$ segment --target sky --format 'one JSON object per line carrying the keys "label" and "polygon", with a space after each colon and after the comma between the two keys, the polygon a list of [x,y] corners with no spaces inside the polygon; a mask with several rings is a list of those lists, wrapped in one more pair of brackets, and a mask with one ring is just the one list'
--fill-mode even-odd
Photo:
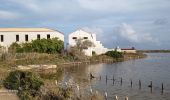
{"label": "sky", "polygon": [[0,0],[0,27],[42,27],[55,29],[60,31],[64,33],[66,41],[67,43],[68,34],[73,32],[79,29],[83,29],[89,32],[94,32],[97,36],[97,40],[101,41],[105,47],[109,48],[113,48],[117,46],[124,48],[128,48],[133,46],[138,49],[170,49],[170,0]]}

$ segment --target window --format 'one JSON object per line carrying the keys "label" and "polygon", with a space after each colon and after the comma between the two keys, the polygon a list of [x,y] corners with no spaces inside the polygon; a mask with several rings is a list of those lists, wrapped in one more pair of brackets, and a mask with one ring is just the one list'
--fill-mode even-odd
{"label": "window", "polygon": [[19,41],[19,35],[16,35],[16,42]]}
{"label": "window", "polygon": [[73,37],[72,39],[77,39],[77,37]]}
{"label": "window", "polygon": [[38,34],[37,37],[38,40],[40,40],[40,34]]}
{"label": "window", "polygon": [[84,39],[88,39],[88,37],[84,37]]}
{"label": "window", "polygon": [[4,42],[4,37],[5,36],[1,35],[1,42]]}
{"label": "window", "polygon": [[50,39],[50,34],[47,34],[47,39]]}
{"label": "window", "polygon": [[25,41],[28,41],[28,35],[25,35]]}

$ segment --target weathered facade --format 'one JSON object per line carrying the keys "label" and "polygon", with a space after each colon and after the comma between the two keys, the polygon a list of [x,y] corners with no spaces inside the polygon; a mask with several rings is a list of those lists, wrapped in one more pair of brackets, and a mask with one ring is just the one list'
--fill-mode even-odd
{"label": "weathered facade", "polygon": [[64,41],[64,36],[61,32],[54,30],[46,28],[0,28],[0,45],[5,47],[9,47],[13,42],[22,43],[27,42],[31,42],[32,40],[41,39],[46,38],[44,39],[50,38],[54,38],[56,37],[63,41]]}

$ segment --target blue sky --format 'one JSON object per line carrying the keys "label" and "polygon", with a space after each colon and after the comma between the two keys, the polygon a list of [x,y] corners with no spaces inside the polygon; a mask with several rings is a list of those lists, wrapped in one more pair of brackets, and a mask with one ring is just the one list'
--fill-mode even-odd
{"label": "blue sky", "polygon": [[0,27],[44,27],[56,29],[63,32],[67,38],[68,34],[78,29],[82,28],[90,32],[93,32],[97,34],[97,39],[101,41],[104,45],[106,47],[110,48],[114,47],[118,45],[123,48],[134,46],[138,49],[170,49],[170,0],[0,0]]}

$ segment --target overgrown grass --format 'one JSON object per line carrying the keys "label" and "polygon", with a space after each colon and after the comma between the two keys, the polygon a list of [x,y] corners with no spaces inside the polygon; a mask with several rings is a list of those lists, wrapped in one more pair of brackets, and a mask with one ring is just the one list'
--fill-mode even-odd
{"label": "overgrown grass", "polygon": [[57,80],[61,80],[63,76],[63,69],[61,68],[58,68],[54,69],[48,70],[37,72],[41,77],[42,79],[47,80],[54,80],[52,81]]}
{"label": "overgrown grass", "polygon": [[68,56],[60,54],[55,54],[39,53],[17,53],[13,54],[9,53],[4,56],[6,56],[5,59],[2,60],[1,58],[1,62],[8,66],[9,65],[14,66],[21,65],[36,64],[57,64],[69,61],[72,59]]}
{"label": "overgrown grass", "polygon": [[93,93],[89,98],[89,100],[105,100],[104,96],[99,93]]}

